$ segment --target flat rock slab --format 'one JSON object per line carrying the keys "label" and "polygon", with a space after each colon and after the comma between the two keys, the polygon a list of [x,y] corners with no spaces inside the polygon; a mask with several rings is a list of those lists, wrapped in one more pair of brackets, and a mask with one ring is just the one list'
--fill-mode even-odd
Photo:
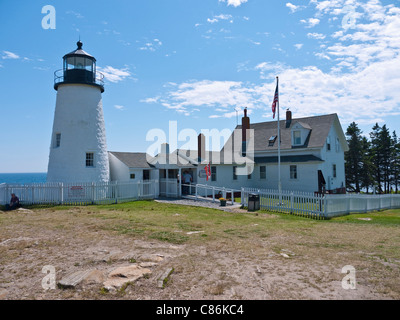
{"label": "flat rock slab", "polygon": [[84,282],[87,283],[102,283],[106,280],[106,276],[104,272],[96,269],[97,270],[93,270],[89,273],[87,275],[84,279]]}
{"label": "flat rock slab", "polygon": [[168,280],[170,276],[174,270],[173,268],[169,268],[165,270],[165,271],[158,280],[158,287],[160,288],[164,288],[166,283]]}
{"label": "flat rock slab", "polygon": [[144,268],[136,264],[128,266],[122,267],[117,268],[110,272],[107,279],[104,283],[105,289],[110,290],[117,289],[128,283],[136,281],[141,278],[145,275],[151,273],[151,269]]}
{"label": "flat rock slab", "polygon": [[16,212],[23,213],[33,213],[33,211],[28,209],[20,208],[19,208],[15,210]]}
{"label": "flat rock slab", "polygon": [[162,261],[164,260],[164,256],[160,254],[143,254],[138,257],[138,260],[145,262],[153,262],[157,263]]}
{"label": "flat rock slab", "polygon": [[63,289],[74,288],[87,278],[87,277],[96,270],[87,270],[83,271],[80,271],[70,274],[63,278],[58,282],[58,286]]}

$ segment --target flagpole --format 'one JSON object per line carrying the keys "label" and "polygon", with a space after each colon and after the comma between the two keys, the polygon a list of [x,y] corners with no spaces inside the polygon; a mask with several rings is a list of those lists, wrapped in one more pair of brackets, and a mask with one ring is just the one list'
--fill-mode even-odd
{"label": "flagpole", "polygon": [[[279,93],[278,96],[277,102],[278,116],[278,180],[279,200],[279,205],[283,204],[282,203],[282,195],[281,190],[282,192],[281,177],[281,140],[280,121],[280,110],[279,97]],[[277,75],[276,80],[277,78],[277,88],[279,85],[279,78]]]}

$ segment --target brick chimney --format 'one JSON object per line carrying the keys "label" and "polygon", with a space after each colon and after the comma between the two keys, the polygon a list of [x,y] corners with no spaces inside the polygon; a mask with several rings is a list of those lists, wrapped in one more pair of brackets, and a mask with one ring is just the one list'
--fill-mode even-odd
{"label": "brick chimney", "polygon": [[205,161],[205,138],[204,134],[199,134],[198,137],[198,162],[201,163],[204,159]]}
{"label": "brick chimney", "polygon": [[286,128],[289,128],[291,124],[292,120],[292,112],[288,109],[286,113]]}
{"label": "brick chimney", "polygon": [[244,110],[244,116],[242,119],[242,155],[244,156],[246,153],[247,143],[248,141],[247,130],[251,129],[250,128],[250,119],[247,115],[247,106]]}

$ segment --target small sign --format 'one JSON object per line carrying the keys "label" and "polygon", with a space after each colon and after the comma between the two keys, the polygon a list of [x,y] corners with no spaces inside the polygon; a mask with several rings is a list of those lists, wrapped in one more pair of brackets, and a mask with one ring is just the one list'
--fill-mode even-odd
{"label": "small sign", "polygon": [[207,176],[206,170],[204,169],[200,170],[199,171],[199,178],[206,178]]}
{"label": "small sign", "polygon": [[71,198],[84,198],[85,196],[85,189],[81,186],[73,186],[68,189],[68,197]]}

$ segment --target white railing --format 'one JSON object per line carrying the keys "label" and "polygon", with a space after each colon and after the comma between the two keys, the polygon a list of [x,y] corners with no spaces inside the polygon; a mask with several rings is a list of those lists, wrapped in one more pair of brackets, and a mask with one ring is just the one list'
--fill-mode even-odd
{"label": "white railing", "polygon": [[15,193],[23,205],[40,205],[45,204],[76,205],[99,204],[116,203],[146,199],[153,199],[157,197],[157,188],[158,181],[147,181],[119,183],[114,182],[104,183],[50,183],[21,185],[9,184],[0,184],[0,206],[9,203],[11,197],[11,193]]}
{"label": "white railing", "polygon": [[347,194],[323,195],[301,192],[281,191],[281,193],[277,190],[266,190],[260,189],[242,188],[242,205],[248,207],[248,198],[250,194],[257,194],[260,198],[260,208],[268,210],[304,216],[319,219],[328,219],[337,216],[353,213],[364,213],[379,210],[400,208],[400,194],[373,195],[357,194]]}
{"label": "white railing", "polygon": [[[185,187],[189,192],[187,193],[193,197],[197,200],[211,200],[214,202],[219,202],[219,198],[224,198],[233,205],[234,203],[234,196],[235,192],[239,193],[242,191],[227,188],[223,187],[216,187],[207,185],[197,184],[182,184],[182,189],[185,190]],[[186,195],[183,191],[182,196],[184,197]]]}

